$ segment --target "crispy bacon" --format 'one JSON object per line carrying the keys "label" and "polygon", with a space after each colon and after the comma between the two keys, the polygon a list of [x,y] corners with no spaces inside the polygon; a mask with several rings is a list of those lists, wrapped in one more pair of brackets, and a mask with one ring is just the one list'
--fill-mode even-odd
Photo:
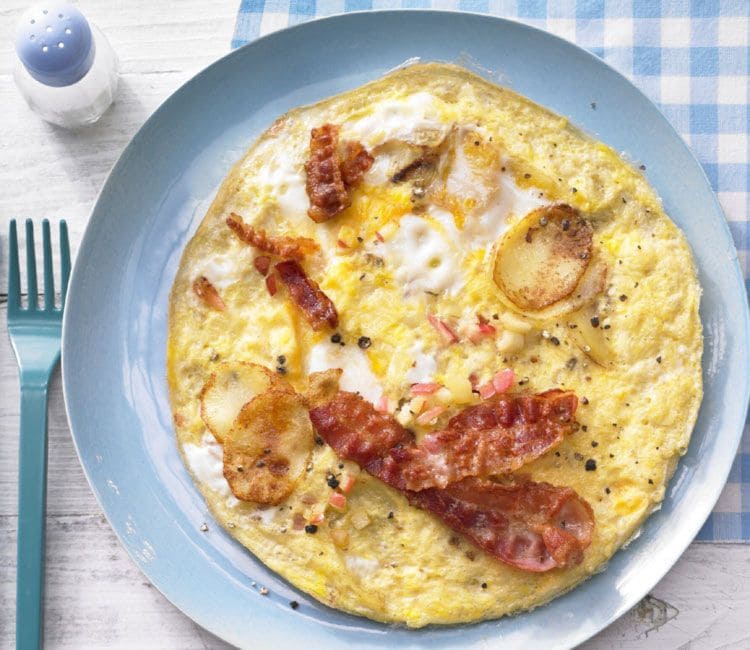
{"label": "crispy bacon", "polygon": [[311,204],[308,214],[313,221],[320,223],[330,219],[342,211],[349,205],[350,199],[342,176],[341,163],[338,152],[339,127],[332,124],[325,124],[320,127],[312,129],[310,141],[310,156],[305,165],[306,177],[306,191],[310,200]]}
{"label": "crispy bacon", "polygon": [[[310,409],[310,416],[317,433],[343,458],[357,462],[361,467],[387,484],[403,492],[413,505],[432,512],[452,528],[464,534],[486,551],[506,563],[528,571],[544,571],[581,562],[583,550],[589,545],[594,522],[591,508],[572,489],[534,482],[525,478],[515,477],[502,483],[471,477],[461,471],[456,472],[457,480],[443,488],[430,487],[417,492],[407,488],[399,463],[423,462],[409,459],[422,448],[429,457],[429,448],[414,444],[413,436],[391,416],[377,412],[372,405],[358,395],[340,391],[328,402]],[[482,432],[467,434],[467,449],[488,447],[475,440],[490,431],[511,428],[525,418],[539,423],[543,412],[560,426],[542,427],[542,442],[518,434],[517,448],[503,439],[507,449],[520,452],[510,464],[516,467],[549,448],[548,430],[557,432],[551,436],[555,441],[571,419],[577,402],[574,395],[560,391],[550,391],[538,396],[525,396],[517,401],[509,401],[509,395],[463,411],[450,421],[448,431]],[[443,472],[442,464],[452,464],[454,459],[437,454],[428,470]],[[465,451],[458,466],[481,465],[487,461],[469,461]],[[531,428],[539,434],[540,428]],[[501,458],[497,452],[492,458]]]}
{"label": "crispy bacon", "polygon": [[451,419],[443,430],[427,434],[418,445],[393,449],[384,462],[383,471],[391,475],[390,482],[411,490],[422,490],[433,487],[445,487],[467,477],[480,477],[510,473],[552,449],[577,427],[573,416],[578,405],[574,393],[552,390],[538,395],[501,394],[478,405],[466,408]]}
{"label": "crispy bacon", "polygon": [[383,463],[391,450],[399,446],[410,445],[414,442],[413,436],[391,415],[377,411],[371,403],[354,393],[338,391],[328,403],[310,408],[310,417],[319,434],[341,457],[355,461],[359,466],[375,476],[379,476],[382,471]]}
{"label": "crispy bacon", "polygon": [[253,260],[253,264],[258,272],[265,277],[267,275],[270,268],[271,260],[269,256],[263,255],[257,257]]}
{"label": "crispy bacon", "polygon": [[344,210],[350,203],[350,190],[361,182],[363,175],[373,165],[374,159],[359,142],[346,141],[343,145],[343,158],[339,152],[339,127],[332,124],[326,124],[312,129],[310,141],[310,156],[305,164],[306,178],[306,191],[311,204],[308,214],[314,221],[320,223],[328,220]]}
{"label": "crispy bacon", "polygon": [[209,306],[219,311],[224,311],[226,306],[215,287],[211,283],[205,276],[199,276],[194,282],[192,286],[194,293],[200,298]]}
{"label": "crispy bacon", "polygon": [[581,563],[585,549],[590,543],[594,525],[594,516],[590,505],[569,487],[559,487],[544,483],[536,483],[524,476],[513,476],[503,483],[473,478],[465,479],[444,489],[430,489],[418,492],[405,492],[407,499],[414,505],[435,514],[449,526],[465,535],[486,552],[508,564],[530,572],[543,572],[555,568],[563,568]]}
{"label": "crispy bacon", "polygon": [[239,239],[261,251],[275,255],[283,259],[290,259],[301,260],[307,255],[313,253],[318,250],[319,246],[313,239],[302,237],[276,236],[270,236],[263,230],[245,223],[240,215],[231,213],[226,222]]}
{"label": "crispy bacon", "polygon": [[372,165],[374,161],[374,157],[358,142],[348,141],[344,143],[344,157],[340,166],[342,179],[346,188],[350,189],[357,186],[361,181],[364,175]]}
{"label": "crispy bacon", "polygon": [[319,330],[325,327],[335,328],[338,324],[338,314],[333,303],[320,288],[318,284],[307,276],[302,268],[296,261],[286,260],[275,265],[275,269],[286,286],[293,301],[303,313],[314,330]]}

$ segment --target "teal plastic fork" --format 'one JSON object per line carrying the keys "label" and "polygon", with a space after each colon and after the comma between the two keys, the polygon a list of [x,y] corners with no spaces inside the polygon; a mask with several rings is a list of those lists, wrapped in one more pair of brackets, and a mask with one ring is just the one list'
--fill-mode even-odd
{"label": "teal plastic fork", "polygon": [[39,304],[37,280],[33,222],[26,219],[27,307],[22,307],[16,222],[11,219],[9,235],[8,330],[19,368],[21,400],[20,419],[16,625],[16,648],[20,650],[35,650],[41,647],[43,628],[42,606],[43,602],[47,457],[47,396],[50,377],[60,357],[62,315],[70,271],[70,257],[67,227],[64,221],[60,221],[60,254],[61,302],[59,308],[55,304],[55,293],[49,221],[42,222],[44,303]]}

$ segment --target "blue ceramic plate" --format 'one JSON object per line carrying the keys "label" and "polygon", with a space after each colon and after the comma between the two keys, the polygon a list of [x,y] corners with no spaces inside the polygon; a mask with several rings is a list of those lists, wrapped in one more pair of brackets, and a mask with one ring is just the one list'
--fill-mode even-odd
{"label": "blue ceramic plate", "polygon": [[[468,14],[406,11],[349,14],[299,25],[261,39],[222,58],[185,84],[156,111],[133,139],[110,174],[93,211],[72,276],[63,331],[63,379],[70,425],[85,473],[116,533],[148,578],[180,609],[211,632],[239,646],[341,648],[432,647],[570,647],[595,634],[635,604],[670,568],[700,529],[724,485],[741,436],[748,395],[747,300],[727,223],[699,165],[657,109],[624,78],[586,51],[544,32],[506,20]],[[689,237],[697,260],[704,293],[701,310],[706,335],[704,362],[705,398],[689,449],[670,484],[662,509],[650,518],[639,537],[611,560],[607,569],[553,603],[521,616],[478,624],[412,631],[378,624],[321,606],[273,574],[215,524],[181,461],[174,440],[165,377],[165,355],[168,294],[182,249],[203,215],[214,190],[236,159],[275,117],[300,104],[309,103],[375,78],[411,57],[468,64],[563,115],[618,150],[643,163],[668,212]],[[271,594],[262,598],[253,583],[267,585]],[[295,612],[288,605],[292,598],[302,604]]]}

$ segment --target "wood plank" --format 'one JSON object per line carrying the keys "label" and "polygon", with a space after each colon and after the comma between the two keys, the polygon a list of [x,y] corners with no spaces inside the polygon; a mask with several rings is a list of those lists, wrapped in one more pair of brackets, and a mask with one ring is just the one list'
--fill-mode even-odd
{"label": "wood plank", "polygon": [[[127,555],[102,515],[83,516],[54,516],[47,519],[47,566],[45,592],[45,647],[51,649],[152,648],[217,649],[230,647],[194,623],[168,602],[146,579]],[[14,642],[14,611],[15,517],[0,517],[0,611],[0,647],[11,647]]]}

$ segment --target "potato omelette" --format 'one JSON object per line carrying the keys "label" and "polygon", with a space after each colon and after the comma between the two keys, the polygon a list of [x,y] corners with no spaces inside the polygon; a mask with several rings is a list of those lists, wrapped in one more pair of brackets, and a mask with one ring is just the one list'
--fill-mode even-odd
{"label": "potato omelette", "polygon": [[533,608],[570,589],[602,568],[664,498],[667,484],[688,444],[702,396],[700,290],[689,245],[638,168],[561,116],[452,64],[420,63],[399,69],[372,83],[280,116],[232,169],[182,256],[171,294],[167,357],[170,394],[177,441],[186,464],[218,523],[267,566],[326,605],[373,619],[412,627],[479,621]]}

